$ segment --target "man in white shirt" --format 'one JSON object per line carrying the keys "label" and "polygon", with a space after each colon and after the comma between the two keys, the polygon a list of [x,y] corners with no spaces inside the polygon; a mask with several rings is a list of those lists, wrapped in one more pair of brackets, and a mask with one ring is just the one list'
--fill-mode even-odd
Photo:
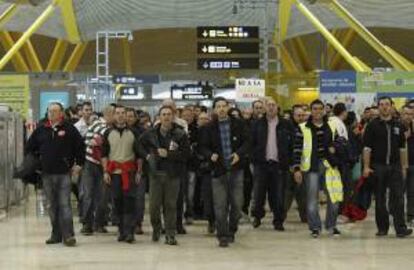
{"label": "man in white shirt", "polygon": [[80,133],[83,138],[85,138],[86,134],[91,123],[91,116],[93,112],[92,104],[88,101],[87,101],[82,104],[82,117],[75,125],[75,126]]}
{"label": "man in white shirt", "polygon": [[348,131],[346,126],[344,122],[347,118],[348,114],[346,106],[344,103],[336,103],[333,109],[333,114],[335,115],[329,118],[329,122],[334,125],[336,132],[337,135],[346,139],[347,140],[349,139],[348,135]]}

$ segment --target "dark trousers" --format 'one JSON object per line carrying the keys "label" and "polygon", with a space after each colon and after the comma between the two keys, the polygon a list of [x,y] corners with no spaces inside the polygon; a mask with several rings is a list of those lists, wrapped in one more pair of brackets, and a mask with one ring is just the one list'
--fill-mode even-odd
{"label": "dark trousers", "polygon": [[268,197],[269,205],[273,212],[273,224],[283,224],[285,217],[284,197],[285,189],[285,185],[287,172],[281,170],[276,162],[267,162],[267,163],[255,165],[254,170],[254,199],[255,203],[252,212],[252,216],[260,220],[265,216],[265,208],[266,194]]}
{"label": "dark trousers", "polygon": [[51,237],[56,240],[66,239],[70,237],[74,236],[73,219],[71,203],[71,177],[67,174],[56,175],[44,174],[42,177],[43,183],[43,187],[49,202],[49,215],[52,227],[52,232]]}
{"label": "dark trousers", "polygon": [[130,173],[129,180],[129,191],[122,191],[122,179],[121,175],[117,174],[111,174],[111,188],[115,211],[119,219],[119,223],[118,227],[120,236],[126,236],[134,234],[136,223],[136,216],[137,211],[136,209],[137,191],[138,187],[135,181],[135,173]]}
{"label": "dark trousers", "polygon": [[88,161],[86,161],[82,173],[82,188],[83,194],[81,207],[82,205],[82,223],[90,227],[103,227],[105,224],[105,217],[106,205],[108,201],[108,194],[107,190],[104,186],[103,181],[103,171],[102,166]]}
{"label": "dark trousers", "polygon": [[179,194],[180,184],[180,178],[168,176],[166,173],[156,172],[158,173],[150,173],[150,192],[149,197],[150,203],[149,207],[151,224],[155,232],[160,232],[162,227],[161,218],[161,209],[163,210],[166,236],[174,236],[176,231],[177,213],[177,199]]}
{"label": "dark trousers", "polygon": [[242,209],[242,210],[247,216],[249,213],[249,211],[252,198],[253,186],[253,175],[251,170],[249,164],[244,168],[244,184],[243,189],[244,197],[244,201]]}
{"label": "dark trousers", "polygon": [[[398,165],[392,165],[390,166],[373,164],[372,168],[374,172],[376,207],[376,223],[379,231],[384,232],[388,232],[389,228],[389,211],[393,215],[395,231],[398,233],[405,230],[406,226],[404,216],[404,188],[401,167]],[[390,210],[387,209],[387,189],[390,190],[389,202]]]}
{"label": "dark trousers", "polygon": [[352,171],[351,165],[347,164],[343,164],[339,166],[339,170],[341,175],[341,179],[343,186],[343,194],[344,198],[342,203],[340,203],[339,208],[339,213],[341,213],[344,206],[350,203],[352,199],[353,186]]}
{"label": "dark trousers", "polygon": [[184,204],[186,196],[185,197],[187,178],[187,171],[184,172],[184,173],[180,175],[179,180],[179,190],[177,199],[176,204],[176,212],[177,216],[176,217],[176,221],[177,227],[181,226],[182,228],[183,224],[184,208]]}
{"label": "dark trousers", "polygon": [[238,223],[241,216],[241,210],[243,203],[243,170],[238,170],[236,171],[229,172],[219,177],[213,177],[212,182],[213,200],[216,220],[217,236],[219,239],[226,238],[230,236],[234,236],[238,229]]}
{"label": "dark trousers", "polygon": [[414,166],[410,166],[408,170],[408,172],[406,182],[406,188],[407,206],[407,219],[410,223],[413,219],[414,221]]}
{"label": "dark trousers", "polygon": [[205,174],[201,176],[202,185],[201,190],[202,188],[201,195],[202,193],[203,209],[204,216],[210,223],[214,223],[215,220],[214,215],[213,193],[212,188],[212,178],[210,174]]}
{"label": "dark trousers", "polygon": [[304,183],[300,184],[300,185],[295,182],[292,174],[288,172],[288,177],[286,177],[285,196],[285,220],[288,212],[290,209],[294,199],[296,200],[298,208],[299,215],[302,222],[304,222],[307,220],[306,207],[306,188]]}
{"label": "dark trousers", "polygon": [[143,219],[144,221],[145,207],[145,196],[146,188],[148,180],[146,176],[142,176],[141,181],[137,188],[137,202],[136,200],[137,206],[136,204],[137,210],[137,223],[138,225],[142,225]]}

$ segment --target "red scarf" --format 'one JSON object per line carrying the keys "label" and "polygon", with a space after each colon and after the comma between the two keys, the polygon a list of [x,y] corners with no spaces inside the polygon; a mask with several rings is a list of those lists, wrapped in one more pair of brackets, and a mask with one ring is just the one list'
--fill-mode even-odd
{"label": "red scarf", "polygon": [[111,174],[116,170],[120,169],[121,170],[122,188],[123,191],[129,191],[129,173],[137,170],[137,166],[135,162],[134,161],[130,161],[121,163],[114,161],[108,161],[107,166],[107,171],[110,175]]}

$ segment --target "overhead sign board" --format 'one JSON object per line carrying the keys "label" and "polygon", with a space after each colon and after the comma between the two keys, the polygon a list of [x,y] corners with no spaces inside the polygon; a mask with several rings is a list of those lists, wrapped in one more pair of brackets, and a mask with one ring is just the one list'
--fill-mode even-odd
{"label": "overhead sign board", "polygon": [[250,39],[254,38],[255,39],[259,38],[259,28],[254,26],[234,26],[224,27],[220,26],[216,27],[206,26],[197,27],[197,37],[200,39]]}
{"label": "overhead sign board", "polygon": [[119,91],[121,100],[140,100],[144,99],[145,95],[144,94],[143,87],[135,86],[122,86]]}
{"label": "overhead sign board", "polygon": [[158,75],[124,75],[122,74],[120,75],[117,74],[112,76],[112,80],[114,84],[156,84],[160,82],[160,76]]}
{"label": "overhead sign board", "polygon": [[224,42],[226,43],[218,42],[198,42],[198,53],[201,54],[217,55],[226,54],[260,54],[260,49],[259,42]]}
{"label": "overhead sign board", "polygon": [[18,112],[23,118],[27,119],[30,103],[29,76],[25,75],[0,75],[0,104],[11,108],[14,112]]}
{"label": "overhead sign board", "polygon": [[250,102],[258,99],[265,96],[265,80],[259,79],[236,79],[236,99],[241,101]]}
{"label": "overhead sign board", "polygon": [[184,85],[175,85],[171,86],[171,95],[173,99],[207,99],[212,97],[212,89],[211,87],[207,85],[195,84],[186,84]]}
{"label": "overhead sign board", "polygon": [[198,58],[198,70],[230,70],[253,69],[259,69],[260,65],[260,62],[258,58],[222,58],[218,59],[206,58]]}
{"label": "overhead sign board", "polygon": [[355,93],[357,90],[357,76],[356,72],[352,71],[330,72],[320,72],[320,93]]}

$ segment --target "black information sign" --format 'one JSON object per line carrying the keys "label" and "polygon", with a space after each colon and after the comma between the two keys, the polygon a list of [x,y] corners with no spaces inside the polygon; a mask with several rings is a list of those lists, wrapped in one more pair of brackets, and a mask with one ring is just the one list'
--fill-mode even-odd
{"label": "black information sign", "polygon": [[219,59],[203,58],[198,58],[198,70],[229,70],[252,69],[260,69],[260,63],[259,58],[223,58]]}
{"label": "black information sign", "polygon": [[235,43],[229,42],[221,43],[223,42],[198,42],[198,54],[218,55],[233,54],[259,54],[260,52],[259,42],[239,42]]}
{"label": "black information sign", "polygon": [[139,100],[144,99],[145,96],[143,91],[143,87],[133,86],[121,86],[119,91],[122,100]]}
{"label": "black information sign", "polygon": [[200,39],[255,39],[259,38],[259,28],[254,26],[239,26],[219,27],[203,26],[201,27],[197,27],[197,37]]}

